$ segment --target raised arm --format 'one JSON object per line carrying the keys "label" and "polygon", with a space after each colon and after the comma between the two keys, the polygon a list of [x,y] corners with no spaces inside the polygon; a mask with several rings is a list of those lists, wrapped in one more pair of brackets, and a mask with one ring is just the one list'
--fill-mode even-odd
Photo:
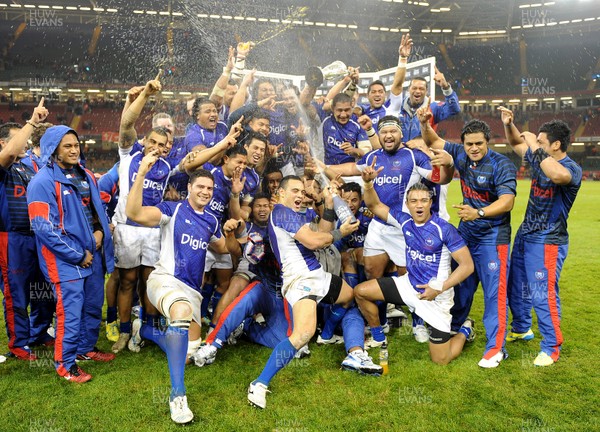
{"label": "raised arm", "polygon": [[[551,156],[541,147],[539,142],[534,134],[530,132],[522,132],[521,137],[532,152],[534,159],[533,164],[538,163],[545,175],[554,183],[560,185],[566,185],[570,183],[572,179],[572,175],[570,171],[562,165],[554,158]],[[550,143],[552,146],[554,143]]]}
{"label": "raised arm", "polygon": [[144,88],[136,98],[130,104],[126,112],[124,112],[121,119],[119,135],[119,148],[127,148],[132,146],[137,136],[134,126],[150,96],[159,92],[162,88],[159,78],[160,78],[160,72],[155,79],[147,82]]}
{"label": "raised arm", "polygon": [[374,189],[373,180],[384,168],[380,167],[375,171],[376,155],[371,164],[365,167],[361,174],[364,184],[364,189],[363,200],[373,214],[382,220],[387,221],[389,213],[389,207],[381,202],[376,191]]}
{"label": "raised arm", "polygon": [[38,106],[34,110],[31,119],[26,122],[25,126],[20,129],[11,139],[5,138],[0,138],[5,142],[0,151],[0,166],[5,169],[9,169],[11,165],[15,162],[19,155],[23,153],[27,146],[27,142],[34,129],[39,127],[38,124],[43,122],[48,115],[48,110],[43,105],[45,100],[43,96],[39,102]]}
{"label": "raised arm", "polygon": [[144,226],[151,227],[157,226],[160,222],[163,213],[155,206],[143,206],[143,185],[146,175],[159,158],[160,154],[159,150],[154,150],[143,157],[136,178],[131,188],[127,199],[126,210],[126,214],[128,218],[137,223]]}
{"label": "raised arm", "polygon": [[431,148],[440,149],[444,149],[445,141],[438,136],[431,126],[430,121],[432,117],[432,113],[425,107],[422,107],[417,110],[417,115],[420,123],[421,133],[423,139],[426,145]]}
{"label": "raised arm", "polygon": [[246,244],[247,237],[239,238],[237,237],[242,234],[245,223],[240,219],[228,219],[223,226],[223,230],[227,252],[231,255],[234,262],[240,259],[243,253],[243,244]]}
{"label": "raised arm", "polygon": [[232,70],[234,66],[233,60],[235,55],[235,49],[230,45],[228,55],[228,60],[226,65],[223,69],[222,73],[216,82],[208,99],[213,102],[217,107],[221,107],[223,104],[223,97],[227,88]]}
{"label": "raised arm", "polygon": [[445,103],[441,103],[432,102],[430,106],[434,116],[435,123],[438,123],[460,112],[461,110],[457,94],[453,90],[451,86],[447,81],[443,73],[438,70],[436,65],[435,67],[435,73],[433,78],[436,84],[439,85],[445,98]]}
{"label": "raised arm", "polygon": [[257,70],[252,70],[243,78],[236,94],[233,98],[230,107],[230,112],[232,113],[243,106],[245,104],[249,90],[249,88],[252,84],[254,80],[254,75]]}
{"label": "raised arm", "polygon": [[395,73],[393,83],[390,90],[393,95],[398,96],[402,94],[403,88],[403,84],[405,80],[407,61],[410,54],[412,50],[413,42],[411,38],[409,33],[402,35],[401,41],[398,52],[399,54],[399,59],[398,66]]}
{"label": "raised arm", "polygon": [[512,149],[522,158],[525,154],[528,148],[526,142],[521,138],[521,134],[517,128],[514,124],[514,115],[512,111],[504,107],[497,107],[501,112],[501,117],[506,137]]}
{"label": "raised arm", "polygon": [[[377,133],[373,127],[372,121],[370,117],[366,115],[361,115],[357,121],[363,130],[365,130],[371,146],[371,149],[380,149],[381,145]],[[368,151],[362,154],[365,155]]]}
{"label": "raised arm", "polygon": [[242,129],[241,124],[243,120],[243,115],[231,128],[227,136],[222,140],[210,148],[206,148],[201,150],[195,150],[187,154],[182,160],[179,165],[180,171],[184,172],[191,173],[220,154],[224,154],[227,149],[233,146],[237,143],[237,139]]}

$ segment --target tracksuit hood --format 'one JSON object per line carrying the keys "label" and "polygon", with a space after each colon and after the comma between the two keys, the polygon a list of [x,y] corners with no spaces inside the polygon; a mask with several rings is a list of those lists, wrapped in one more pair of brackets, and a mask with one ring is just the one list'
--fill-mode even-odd
{"label": "tracksuit hood", "polygon": [[[40,141],[41,156],[40,161],[42,166],[50,163],[52,154],[54,153],[60,142],[67,133],[74,133],[78,140],[79,138],[76,131],[68,126],[60,125],[54,126],[47,129]],[[80,161],[85,160],[83,154],[83,149],[80,147]]]}

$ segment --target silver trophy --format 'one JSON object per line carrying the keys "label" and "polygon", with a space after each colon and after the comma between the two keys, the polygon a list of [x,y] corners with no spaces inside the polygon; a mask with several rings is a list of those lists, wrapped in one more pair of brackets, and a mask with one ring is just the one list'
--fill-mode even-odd
{"label": "silver trophy", "polygon": [[349,74],[347,66],[343,62],[338,60],[322,68],[314,66],[309,68],[305,76],[306,83],[313,87],[318,87],[322,84],[324,80],[336,80]]}

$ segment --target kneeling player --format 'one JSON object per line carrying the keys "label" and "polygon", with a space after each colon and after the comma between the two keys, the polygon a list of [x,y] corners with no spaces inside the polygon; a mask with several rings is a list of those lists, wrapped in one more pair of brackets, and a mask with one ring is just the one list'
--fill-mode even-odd
{"label": "kneeling player", "polygon": [[149,278],[147,292],[149,300],[168,320],[169,324],[165,332],[160,332],[148,324],[141,325],[141,336],[156,343],[167,355],[172,387],[170,398],[171,419],[177,423],[189,423],[193,418],[193,413],[188,407],[184,382],[184,371],[186,360],[200,345],[200,305],[202,298],[200,293],[208,244],[218,253],[226,252],[224,238],[220,235],[219,224],[215,216],[204,210],[212,198],[214,185],[214,178],[207,170],[198,170],[190,175],[188,187],[188,200],[179,202],[163,202],[156,206],[142,206],[142,188],[145,176],[157,159],[157,152],[152,152],[143,158],[135,181],[129,195],[126,209],[127,217],[143,226],[161,226],[161,245],[160,258]]}
{"label": "kneeling player", "polygon": [[[412,312],[416,312],[428,325],[430,334],[429,343],[430,356],[433,362],[444,365],[456,358],[461,352],[466,341],[471,341],[474,337],[471,320],[467,319],[456,335],[452,336],[450,327],[451,321],[450,310],[453,304],[454,291],[453,287],[465,279],[473,272],[474,266],[469,250],[455,228],[438,216],[431,214],[432,199],[430,190],[419,182],[409,189],[406,200],[410,215],[390,208],[380,202],[371,182],[377,174],[372,165],[363,171],[365,186],[364,200],[375,215],[389,224],[402,229],[406,243],[407,274],[400,277],[383,278],[371,280],[358,285],[355,289],[355,297],[362,312],[371,326],[373,338],[380,345],[387,341],[379,323],[378,310],[375,301],[384,300],[389,303],[407,305]],[[451,257],[459,264],[451,274],[450,269]]]}

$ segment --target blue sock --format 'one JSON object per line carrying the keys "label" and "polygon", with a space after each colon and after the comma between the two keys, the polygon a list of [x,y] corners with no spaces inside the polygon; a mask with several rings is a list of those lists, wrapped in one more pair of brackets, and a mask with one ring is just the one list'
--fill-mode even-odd
{"label": "blue sock", "polygon": [[259,377],[255,381],[268,386],[271,380],[277,372],[287,365],[294,357],[297,351],[297,350],[291,343],[288,337],[279,343],[274,349]]}
{"label": "blue sock", "polygon": [[211,299],[215,288],[214,284],[209,283],[205,283],[202,288],[201,293],[203,299],[201,305],[201,317],[209,317],[208,308]]}
{"label": "blue sock", "polygon": [[146,323],[141,327],[141,333],[144,338],[151,340],[157,344],[167,355],[170,376],[172,388],[170,397],[172,401],[176,396],[181,396],[186,394],[186,389],[184,383],[184,372],[187,355],[188,341],[188,329],[169,326],[165,332],[161,332]]}
{"label": "blue sock", "polygon": [[378,342],[381,342],[385,340],[385,335],[381,326],[379,326],[371,328],[371,333],[374,340]]}
{"label": "blue sock", "polygon": [[364,320],[357,306],[352,306],[344,316],[341,323],[343,331],[345,348],[347,353],[352,347],[359,347],[364,348]]}
{"label": "blue sock", "polygon": [[413,311],[412,316],[412,326],[415,327],[418,325],[424,325],[424,322],[422,318],[417,315]]}
{"label": "blue sock", "polygon": [[320,336],[324,339],[329,339],[332,337],[335,330],[338,325],[342,320],[348,309],[344,308],[342,305],[336,304],[331,306],[331,313],[328,319],[324,324],[323,329]]}
{"label": "blue sock", "polygon": [[376,301],[375,303],[377,304],[378,308],[379,315],[380,325],[383,326],[388,323],[387,322],[387,303],[384,301]]}
{"label": "blue sock", "polygon": [[131,333],[131,321],[127,321],[129,322],[121,322],[119,327],[120,333]]}
{"label": "blue sock", "polygon": [[115,306],[113,307],[107,307],[107,317],[106,319],[107,323],[111,323],[116,321],[117,319],[117,307]]}
{"label": "blue sock", "polygon": [[348,273],[344,272],[343,275],[344,280],[353,288],[359,283],[359,278],[357,273]]}
{"label": "blue sock", "polygon": [[459,333],[463,333],[468,340],[472,332],[472,328],[468,327],[466,327],[462,326],[459,330]]}

